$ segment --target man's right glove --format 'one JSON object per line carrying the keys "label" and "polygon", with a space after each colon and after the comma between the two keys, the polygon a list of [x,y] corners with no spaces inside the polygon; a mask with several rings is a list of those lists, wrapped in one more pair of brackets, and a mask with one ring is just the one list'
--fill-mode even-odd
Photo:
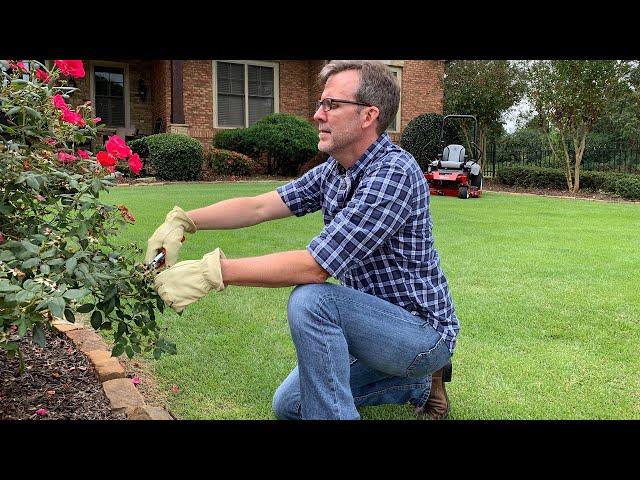
{"label": "man's right glove", "polygon": [[202,298],[211,290],[222,291],[225,287],[222,276],[220,260],[225,258],[224,254],[221,249],[217,249],[203,256],[202,260],[189,260],[183,261],[160,273],[155,277],[154,284],[159,295],[165,303],[179,313],[188,305]]}
{"label": "man's right glove", "polygon": [[179,251],[182,245],[182,240],[184,232],[195,233],[197,229],[194,223],[180,207],[176,206],[166,215],[165,222],[158,228],[148,240],[148,244],[145,259],[145,263],[149,264],[162,248],[166,249],[165,260],[165,265],[170,267],[176,263]]}

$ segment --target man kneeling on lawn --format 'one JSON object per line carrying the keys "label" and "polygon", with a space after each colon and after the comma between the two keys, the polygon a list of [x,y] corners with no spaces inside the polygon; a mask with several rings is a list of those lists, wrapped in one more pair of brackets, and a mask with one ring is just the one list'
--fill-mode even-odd
{"label": "man kneeling on lawn", "polygon": [[[297,179],[264,195],[226,200],[187,212],[176,206],[148,241],[147,262],[165,247],[167,269],[156,276],[156,289],[167,305],[179,312],[212,290],[219,291],[229,285],[271,287],[295,286],[288,301],[288,321],[297,356],[297,365],[276,391],[273,398],[273,412],[279,419],[359,419],[359,406],[410,403],[419,418],[446,418],[450,409],[441,374],[454,352],[459,325],[445,276],[442,272],[432,238],[428,187],[420,167],[410,154],[391,142],[385,131],[395,116],[399,105],[400,89],[393,75],[383,63],[375,61],[331,61],[319,74],[324,87],[314,117],[319,129],[319,150],[330,155],[328,160]],[[183,233],[211,229],[235,229],[294,215],[301,216],[322,209],[325,227],[304,250],[283,252],[251,258],[227,259],[219,248],[200,259],[176,263]],[[342,286],[325,282],[331,276],[341,281]]]}

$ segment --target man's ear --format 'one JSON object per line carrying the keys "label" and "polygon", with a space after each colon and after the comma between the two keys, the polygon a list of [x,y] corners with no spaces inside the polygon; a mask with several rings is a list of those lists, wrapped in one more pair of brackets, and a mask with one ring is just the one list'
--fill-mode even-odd
{"label": "man's ear", "polygon": [[366,107],[366,111],[364,119],[363,128],[367,128],[368,127],[379,118],[379,111],[378,107],[372,106],[370,107]]}

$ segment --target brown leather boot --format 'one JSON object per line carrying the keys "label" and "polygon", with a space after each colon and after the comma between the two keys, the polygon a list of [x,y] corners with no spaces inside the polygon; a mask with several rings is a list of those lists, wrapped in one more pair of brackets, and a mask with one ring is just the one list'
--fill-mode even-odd
{"label": "brown leather boot", "polygon": [[450,411],[450,404],[445,387],[445,382],[450,381],[451,377],[451,363],[450,363],[432,374],[432,383],[429,396],[424,406],[414,408],[414,412],[419,419],[428,420],[439,420],[446,419]]}

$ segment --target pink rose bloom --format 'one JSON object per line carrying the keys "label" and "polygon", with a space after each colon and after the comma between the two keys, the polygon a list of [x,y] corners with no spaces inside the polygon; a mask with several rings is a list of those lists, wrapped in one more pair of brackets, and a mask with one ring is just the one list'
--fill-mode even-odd
{"label": "pink rose bloom", "polygon": [[138,154],[136,153],[129,158],[129,167],[132,172],[137,175],[140,171],[142,167],[142,163]]}
{"label": "pink rose bloom", "polygon": [[64,75],[69,75],[74,78],[81,78],[85,76],[85,71],[81,60],[55,60],[54,65],[58,67]]}
{"label": "pink rose bloom", "polygon": [[44,143],[51,145],[56,145],[57,141],[54,139],[49,137],[44,140]]}
{"label": "pink rose bloom", "polygon": [[102,120],[101,117],[97,117],[93,119],[94,124],[96,124]]}
{"label": "pink rose bloom", "polygon": [[79,114],[69,109],[62,110],[62,120],[77,126],[84,127],[86,123],[83,117]]}
{"label": "pink rose bloom", "polygon": [[100,151],[97,155],[97,160],[100,165],[112,171],[113,171],[117,162],[115,157],[104,151]]}
{"label": "pink rose bloom", "polygon": [[23,72],[28,73],[28,70],[25,64],[21,61],[17,62],[16,61],[16,66],[23,71]]}
{"label": "pink rose bloom", "polygon": [[2,243],[6,240],[5,239],[4,235],[0,232],[0,243]]}
{"label": "pink rose bloom", "polygon": [[132,154],[131,148],[127,146],[124,140],[116,135],[112,135],[114,136],[110,136],[105,146],[108,153],[113,156],[117,158],[125,158],[131,156]]}
{"label": "pink rose bloom", "polygon": [[50,76],[45,70],[41,69],[37,69],[35,73],[36,78],[45,83],[49,82],[51,78]]}
{"label": "pink rose bloom", "polygon": [[77,153],[81,158],[85,159],[89,158],[90,154],[90,152],[81,149],[77,149]]}
{"label": "pink rose bloom", "polygon": [[45,197],[39,194],[35,196],[36,199],[41,202],[45,200]]}
{"label": "pink rose bloom", "polygon": [[77,159],[76,157],[65,152],[58,152],[58,160],[62,163],[71,163],[76,161]]}
{"label": "pink rose bloom", "polygon": [[52,104],[58,109],[63,110],[68,109],[68,107],[65,100],[64,99],[60,94],[57,94],[52,97]]}
{"label": "pink rose bloom", "polygon": [[47,414],[48,412],[48,410],[44,408],[42,408],[37,410],[36,409],[36,414],[40,416],[43,416]]}

